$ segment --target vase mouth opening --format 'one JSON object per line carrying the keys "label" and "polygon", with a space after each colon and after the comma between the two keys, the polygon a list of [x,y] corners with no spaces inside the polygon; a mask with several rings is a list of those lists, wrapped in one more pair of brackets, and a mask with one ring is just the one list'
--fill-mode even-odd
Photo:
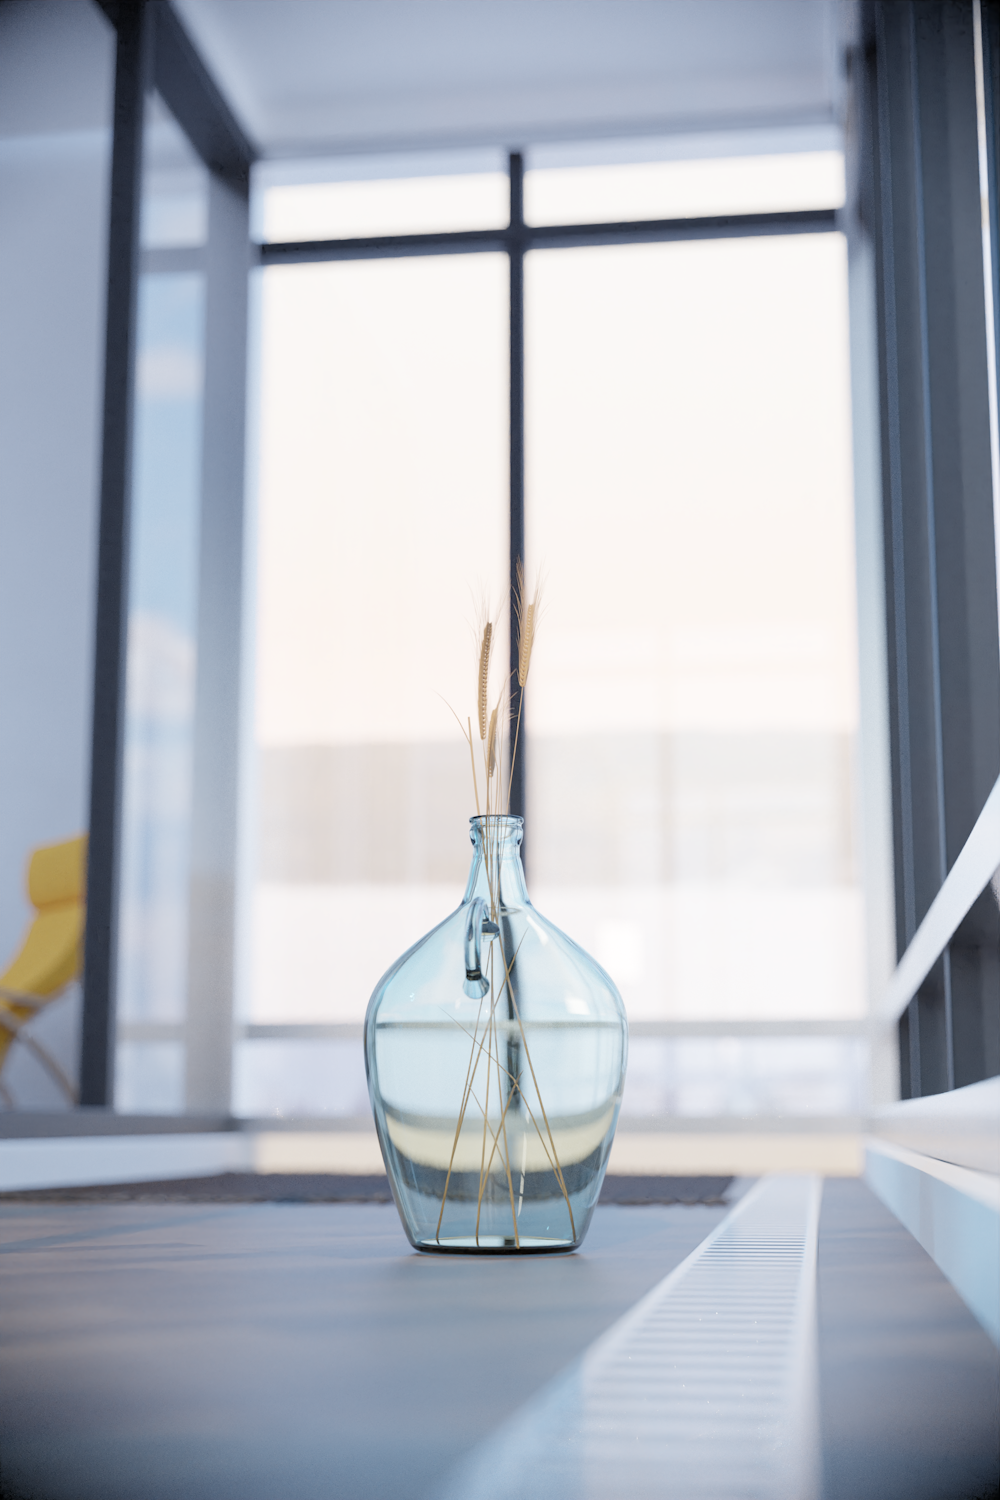
{"label": "vase mouth opening", "polygon": [[523,817],[506,814],[489,814],[470,816],[470,837],[475,846],[484,840],[508,843],[519,845],[523,836]]}

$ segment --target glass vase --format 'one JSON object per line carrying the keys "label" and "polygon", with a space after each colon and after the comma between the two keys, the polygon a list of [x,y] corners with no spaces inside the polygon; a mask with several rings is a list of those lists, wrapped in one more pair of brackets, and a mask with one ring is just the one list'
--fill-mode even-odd
{"label": "glass vase", "polygon": [[627,1057],[627,1025],[623,1002],[611,978],[581,948],[535,910],[528,896],[520,854],[523,823],[519,817],[494,815],[470,819],[474,855],[462,905],[403,955],[380,981],[367,1008],[364,1055],[376,1128],[396,1203],[409,1241],[420,1250],[473,1253],[534,1253],[572,1250],[582,1242],[598,1198],[616,1126]]}

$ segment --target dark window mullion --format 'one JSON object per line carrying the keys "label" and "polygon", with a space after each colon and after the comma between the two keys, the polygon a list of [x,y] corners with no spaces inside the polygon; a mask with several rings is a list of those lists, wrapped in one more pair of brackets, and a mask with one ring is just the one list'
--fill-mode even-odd
{"label": "dark window mullion", "polygon": [[153,14],[150,4],[123,6],[118,20],[110,212],[100,519],[99,524],[85,962],[79,1097],[82,1105],[108,1107],[113,1103],[116,981],[117,977],[126,658],[141,185],[145,99],[153,78]]}
{"label": "dark window mullion", "polygon": [[[927,234],[924,187],[925,172],[919,49],[913,8],[909,9],[909,35],[911,138],[915,163],[914,184],[916,286],[920,355],[920,386],[924,472],[925,476],[923,500],[926,534],[928,624],[930,640],[930,676],[933,735],[933,777],[937,841],[937,882],[939,889],[947,876],[947,808],[941,678],[940,593],[938,578],[938,527],[934,441],[934,415],[931,396],[931,357],[928,306]],[[942,1028],[944,1085],[948,1089],[954,1088],[953,1028],[950,951],[947,947],[941,956],[940,969],[943,1006]]]}
{"label": "dark window mullion", "polygon": [[[524,506],[524,259],[525,237],[523,211],[523,156],[513,151],[509,158],[511,208],[508,247],[510,274],[510,473],[509,566],[510,592],[509,610],[512,723],[517,720],[523,694],[518,682],[517,622],[516,613],[517,565],[524,562],[525,523]],[[526,799],[527,727],[522,722],[510,786],[509,810],[513,815],[524,816]]]}

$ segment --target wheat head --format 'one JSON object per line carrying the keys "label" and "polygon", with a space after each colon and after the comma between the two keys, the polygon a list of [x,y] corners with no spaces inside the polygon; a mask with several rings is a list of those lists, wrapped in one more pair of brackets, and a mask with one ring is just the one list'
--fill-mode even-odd
{"label": "wheat head", "polygon": [[493,628],[492,623],[487,622],[484,628],[480,653],[479,666],[478,695],[478,715],[481,740],[485,739],[487,734],[487,701],[489,666]]}
{"label": "wheat head", "polygon": [[533,644],[538,625],[540,585],[537,581],[533,597],[529,603],[527,599],[523,565],[518,559],[517,568],[517,589],[516,610],[518,625],[518,685],[523,689],[527,681]]}

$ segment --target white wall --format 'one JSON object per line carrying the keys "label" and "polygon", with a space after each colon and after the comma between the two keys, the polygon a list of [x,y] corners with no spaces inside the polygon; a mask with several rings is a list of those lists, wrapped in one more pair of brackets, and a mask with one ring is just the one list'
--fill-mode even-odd
{"label": "white wall", "polygon": [[[11,0],[0,8],[0,726],[0,972],[14,953],[30,911],[24,892],[25,863],[32,847],[84,831],[88,818],[93,629],[99,486],[110,136],[114,70],[114,34],[93,0]],[[24,1104],[54,1102],[54,1096],[36,1073],[20,1063],[10,1077]],[[72,1001],[48,1022],[52,1044],[65,1056],[72,1052],[76,1027]]]}

